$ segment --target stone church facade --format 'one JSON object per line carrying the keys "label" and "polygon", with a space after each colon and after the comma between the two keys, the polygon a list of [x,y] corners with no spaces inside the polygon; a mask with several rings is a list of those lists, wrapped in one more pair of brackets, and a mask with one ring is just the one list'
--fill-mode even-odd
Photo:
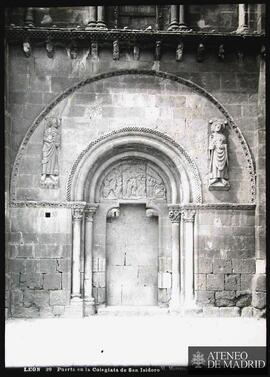
{"label": "stone church facade", "polygon": [[130,312],[194,314],[200,316],[264,316],[266,303],[265,269],[265,98],[264,5],[248,4],[121,6],[105,6],[42,8],[6,8],[5,71],[6,249],[6,316],[15,318],[88,316],[96,314]]}

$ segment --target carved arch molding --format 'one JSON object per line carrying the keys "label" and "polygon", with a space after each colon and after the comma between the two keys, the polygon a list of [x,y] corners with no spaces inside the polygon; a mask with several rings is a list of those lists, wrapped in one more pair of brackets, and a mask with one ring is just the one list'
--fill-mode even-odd
{"label": "carved arch molding", "polygon": [[95,76],[81,81],[67,89],[53,100],[37,117],[31,125],[26,133],[24,138],[21,144],[14,163],[11,176],[10,193],[10,198],[12,201],[16,200],[16,182],[20,167],[20,165],[24,152],[32,134],[39,125],[55,106],[71,94],[82,87],[93,82],[104,79],[116,76],[129,75],[148,75],[170,80],[177,82],[193,89],[193,90],[206,98],[219,109],[226,119],[230,128],[236,135],[240,143],[246,163],[246,168],[249,174],[249,178],[250,186],[249,184],[250,203],[255,203],[256,197],[255,169],[250,150],[242,133],[235,123],[232,117],[219,101],[207,91],[198,85],[190,81],[172,74],[159,71],[149,70],[141,70],[132,69],[128,70],[121,70],[100,74]]}

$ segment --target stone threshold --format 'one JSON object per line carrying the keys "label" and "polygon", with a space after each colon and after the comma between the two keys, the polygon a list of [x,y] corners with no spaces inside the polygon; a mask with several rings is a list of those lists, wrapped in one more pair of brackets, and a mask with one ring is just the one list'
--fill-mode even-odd
{"label": "stone threshold", "polygon": [[163,308],[156,306],[109,306],[105,307],[99,308],[97,310],[97,314],[100,315],[114,315],[118,316],[127,315],[157,315],[168,314],[169,312],[169,308]]}

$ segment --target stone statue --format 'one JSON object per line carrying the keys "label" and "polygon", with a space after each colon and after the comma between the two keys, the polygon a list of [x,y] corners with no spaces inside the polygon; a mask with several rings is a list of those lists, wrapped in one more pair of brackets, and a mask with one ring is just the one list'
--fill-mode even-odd
{"label": "stone statue", "polygon": [[228,122],[216,119],[214,120],[210,120],[209,123],[211,126],[211,132],[209,140],[209,148],[208,146],[209,154],[209,161],[210,159],[209,168],[209,190],[229,190],[230,186],[228,179],[228,153],[226,137],[224,134],[225,127]]}
{"label": "stone statue", "polygon": [[53,117],[51,118],[46,118],[47,122],[43,138],[42,159],[42,164],[41,185],[44,187],[51,187],[53,188],[58,187],[59,170],[58,159],[58,152],[60,145],[60,131],[59,133],[60,119]]}

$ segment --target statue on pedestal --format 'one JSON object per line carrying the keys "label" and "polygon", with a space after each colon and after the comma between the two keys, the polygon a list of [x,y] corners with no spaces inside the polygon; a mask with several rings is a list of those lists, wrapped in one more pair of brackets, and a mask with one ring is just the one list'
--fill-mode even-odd
{"label": "statue on pedestal", "polygon": [[228,179],[228,152],[226,136],[224,134],[225,128],[228,122],[217,119],[214,120],[210,120],[209,123],[211,126],[211,133],[209,139],[209,144],[208,148],[209,154],[209,190],[229,190],[230,186]]}
{"label": "statue on pedestal", "polygon": [[58,155],[60,144],[60,135],[59,128],[61,120],[55,117],[45,119],[47,122],[43,138],[42,161],[41,186],[43,187],[54,188],[58,187],[59,172]]}

